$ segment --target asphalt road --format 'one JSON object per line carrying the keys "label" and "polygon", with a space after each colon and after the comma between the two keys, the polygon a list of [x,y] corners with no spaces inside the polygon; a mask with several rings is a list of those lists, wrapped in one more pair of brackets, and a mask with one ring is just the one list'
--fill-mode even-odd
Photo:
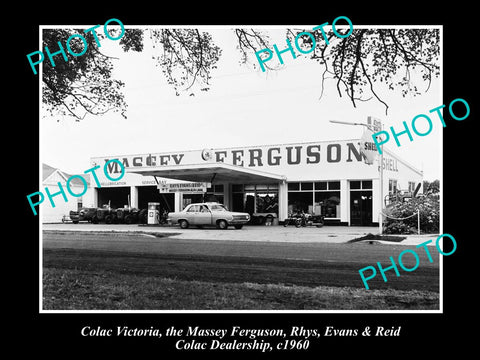
{"label": "asphalt road", "polygon": [[[428,247],[433,259],[433,263],[429,262],[425,251],[414,246],[359,243],[308,243],[212,240],[173,239],[142,234],[75,232],[59,232],[43,231],[43,252],[44,266],[65,267],[75,266],[91,269],[108,269],[114,271],[155,274],[208,281],[278,283],[312,286],[322,285],[364,287],[358,272],[362,268],[380,262],[385,268],[391,265],[389,257],[395,258],[400,274],[398,278],[393,270],[385,272],[388,280],[385,283],[377,267],[377,277],[369,281],[370,289],[389,288],[408,290],[413,289],[439,291],[439,255],[435,247]],[[420,259],[418,268],[411,272],[406,272],[398,266],[398,254],[407,249],[415,250]],[[402,259],[404,266],[412,268],[416,264],[412,254],[407,254]]]}

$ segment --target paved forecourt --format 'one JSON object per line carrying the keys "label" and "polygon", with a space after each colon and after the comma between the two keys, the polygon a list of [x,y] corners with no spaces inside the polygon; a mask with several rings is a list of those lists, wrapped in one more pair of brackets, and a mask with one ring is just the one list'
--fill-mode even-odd
{"label": "paved forecourt", "polygon": [[[314,243],[318,242],[335,243],[344,243],[356,238],[364,236],[370,233],[374,234],[378,233],[378,227],[325,226],[320,228],[314,227],[303,227],[297,228],[293,226],[245,226],[239,230],[232,228],[225,230],[220,230],[215,228],[199,229],[195,228],[185,229],[181,229],[177,226],[160,226],[113,224],[98,224],[82,223],[78,224],[66,223],[58,224],[42,224],[41,230],[52,231],[77,231],[100,232],[136,232],[173,234],[168,238],[175,239],[182,239],[187,240],[192,239],[247,241],[278,242],[295,242]],[[400,242],[375,241],[379,243],[397,245],[415,245],[420,244],[429,239],[436,239],[437,235],[408,235],[406,239]]]}

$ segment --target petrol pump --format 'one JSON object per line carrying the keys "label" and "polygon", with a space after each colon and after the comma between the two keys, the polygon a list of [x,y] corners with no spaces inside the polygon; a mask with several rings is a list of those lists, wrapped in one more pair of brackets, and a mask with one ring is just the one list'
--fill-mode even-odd
{"label": "petrol pump", "polygon": [[147,224],[159,224],[160,210],[160,203],[156,202],[149,202],[148,205],[148,211]]}

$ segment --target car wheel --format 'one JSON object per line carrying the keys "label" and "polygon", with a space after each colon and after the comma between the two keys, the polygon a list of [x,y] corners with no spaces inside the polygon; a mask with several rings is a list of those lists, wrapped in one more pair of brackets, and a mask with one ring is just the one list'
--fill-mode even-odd
{"label": "car wheel", "polygon": [[297,227],[297,228],[301,226],[301,220],[299,219],[298,218],[295,222],[295,227]]}
{"label": "car wheel", "polygon": [[224,220],[219,220],[217,223],[217,227],[220,229],[227,229],[228,225],[226,221]]}
{"label": "car wheel", "polygon": [[73,221],[72,220],[73,224],[78,224],[80,222],[78,221]]}
{"label": "car wheel", "polygon": [[132,224],[133,222],[133,216],[131,215],[127,215],[124,219],[125,224]]}
{"label": "car wheel", "polygon": [[91,221],[93,224],[98,224],[98,217],[96,216],[94,216]]}
{"label": "car wheel", "polygon": [[242,229],[243,225],[234,225],[235,229]]}
{"label": "car wheel", "polygon": [[187,220],[180,220],[179,222],[180,228],[185,229],[187,229],[189,226],[189,224]]}
{"label": "car wheel", "polygon": [[107,224],[111,224],[112,222],[112,217],[111,215],[107,215],[106,217],[105,215],[105,223]]}

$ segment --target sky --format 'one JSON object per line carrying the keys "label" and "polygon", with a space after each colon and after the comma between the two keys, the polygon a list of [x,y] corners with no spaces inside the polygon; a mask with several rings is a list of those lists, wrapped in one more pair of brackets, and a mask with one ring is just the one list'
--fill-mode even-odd
{"label": "sky", "polygon": [[[228,27],[199,27],[211,33],[214,41],[223,51],[216,70],[211,72],[210,90],[206,92],[197,91],[193,97],[189,92],[176,96],[175,91],[167,82],[160,68],[155,65],[150,39],[146,38],[143,53],[123,53],[118,42],[103,39],[101,51],[106,54],[118,57],[114,62],[114,76],[125,83],[124,94],[128,106],[125,119],[118,113],[110,112],[101,116],[87,116],[79,122],[70,117],[53,116],[41,109],[40,124],[40,158],[42,162],[71,174],[82,173],[91,167],[89,158],[108,155],[139,154],[155,152],[272,144],[361,138],[363,127],[334,124],[329,121],[366,122],[367,116],[380,118],[386,128],[392,126],[401,132],[404,120],[408,125],[417,114],[429,114],[429,110],[442,104],[442,84],[441,77],[433,81],[429,91],[420,96],[401,96],[400,91],[381,91],[380,95],[389,105],[388,116],[383,105],[377,101],[359,102],[355,108],[347,96],[339,97],[334,80],[326,80],[324,92],[321,98],[321,67],[316,63],[301,57],[284,56],[285,63],[279,70],[263,72],[251,65],[241,65],[233,31]],[[406,135],[400,136],[402,147],[397,147],[392,138],[386,147],[418,169],[424,171],[424,180],[441,179],[442,127],[440,121],[432,116],[433,130],[429,135],[422,137],[415,136],[411,143]],[[272,40],[281,49],[286,46],[284,28],[268,26],[263,29],[271,34]],[[308,30],[314,26],[302,26]]]}

